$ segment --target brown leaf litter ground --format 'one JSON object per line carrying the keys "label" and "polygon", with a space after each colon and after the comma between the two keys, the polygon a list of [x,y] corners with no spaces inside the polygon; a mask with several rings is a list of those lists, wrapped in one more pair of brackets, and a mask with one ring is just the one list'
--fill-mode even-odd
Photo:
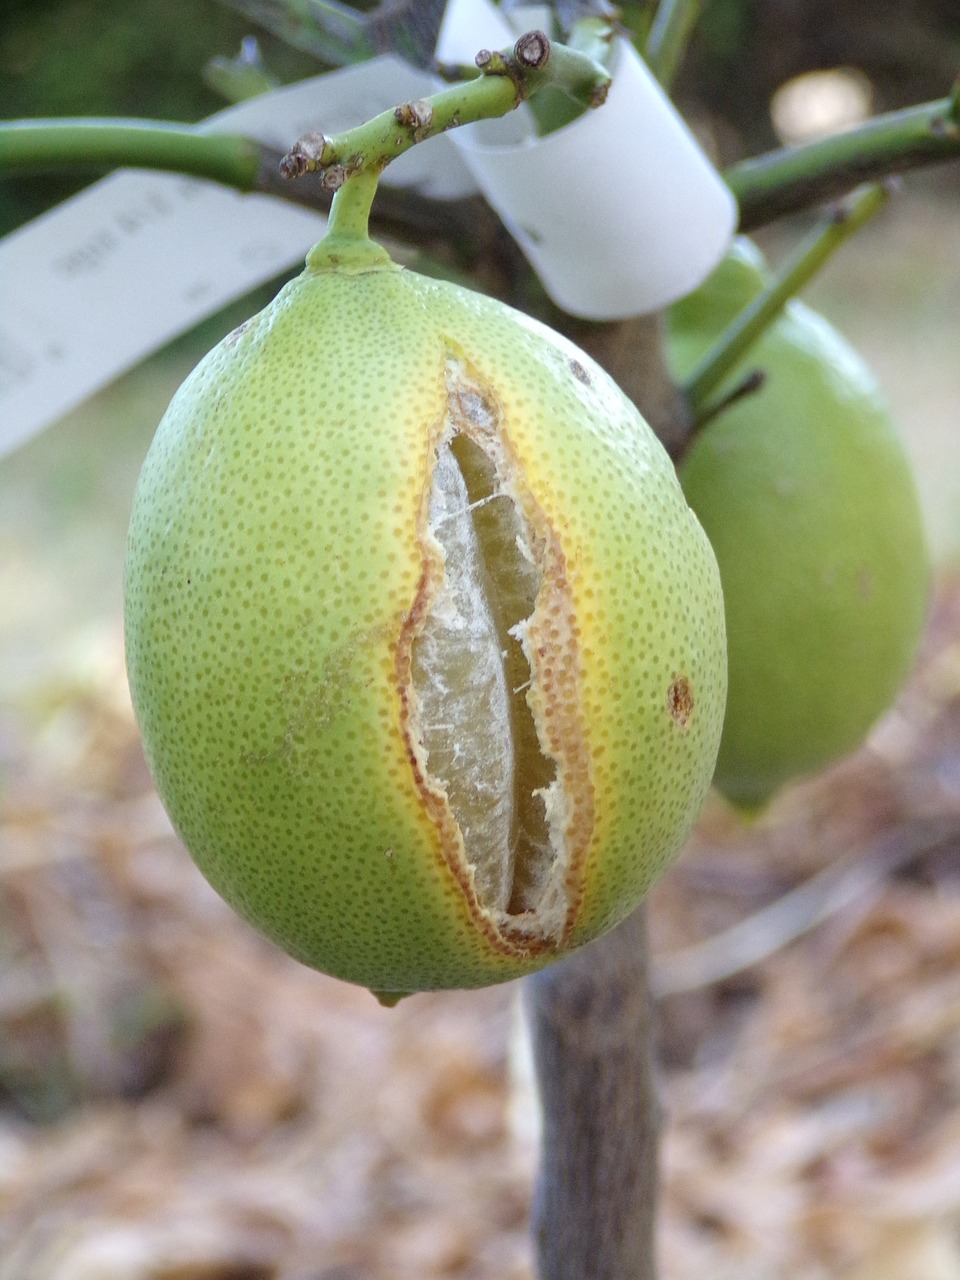
{"label": "brown leaf litter ground", "polygon": [[[515,988],[419,996],[385,1011],[366,993],[300,968],[240,923],[206,886],[174,839],[149,783],[128,707],[118,641],[107,646],[92,674],[0,718],[0,1280],[532,1280],[527,1220],[534,1163],[535,1109],[523,1069]],[[663,1280],[959,1280],[960,1250],[960,580],[943,585],[917,677],[862,751],[821,778],[793,789],[752,826],[712,802],[689,850],[651,897],[666,1125],[664,1138],[661,1247]]]}

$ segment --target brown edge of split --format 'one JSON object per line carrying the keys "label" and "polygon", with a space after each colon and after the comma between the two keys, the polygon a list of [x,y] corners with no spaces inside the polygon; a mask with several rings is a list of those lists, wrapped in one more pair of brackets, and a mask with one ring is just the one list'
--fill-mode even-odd
{"label": "brown edge of split", "polygon": [[[531,491],[506,428],[504,411],[495,391],[451,341],[446,361],[447,378],[452,363],[465,378],[464,390],[479,397],[494,424],[488,428],[479,425],[462,407],[454,407],[458,393],[447,385],[446,404],[459,424],[457,429],[485,453],[535,544],[531,549],[541,573],[541,583],[521,641],[530,669],[530,685],[525,697],[534,721],[541,752],[555,763],[556,776],[543,803],[554,859],[563,859],[562,891],[565,908],[561,929],[548,934],[537,928],[538,908],[513,915],[498,916],[479,899],[460,829],[443,787],[430,775],[420,734],[419,711],[413,679],[413,647],[424,627],[445,569],[428,538],[430,496],[437,448],[445,432],[446,418],[440,414],[428,438],[424,481],[416,528],[423,562],[413,603],[403,622],[397,644],[395,664],[403,741],[416,789],[436,830],[443,862],[462,892],[474,922],[497,951],[508,955],[535,956],[563,950],[573,930],[584,894],[584,869],[595,826],[595,805],[590,754],[584,730],[578,633],[563,549],[555,530]],[[550,876],[547,888],[556,891],[556,881]]]}

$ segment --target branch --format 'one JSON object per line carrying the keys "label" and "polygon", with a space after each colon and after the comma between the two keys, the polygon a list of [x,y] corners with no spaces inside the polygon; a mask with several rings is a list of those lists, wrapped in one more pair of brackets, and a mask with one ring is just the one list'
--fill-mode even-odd
{"label": "branch", "polygon": [[950,97],[916,107],[880,115],[847,132],[799,146],[786,148],[744,161],[728,169],[724,175],[740,206],[739,229],[744,233],[784,216],[840,196],[865,181],[874,181],[921,166],[960,157],[960,95],[956,88]]}
{"label": "branch", "polygon": [[227,101],[234,104],[247,101],[279,88],[282,84],[266,67],[256,37],[247,36],[242,39],[239,54],[232,58],[215,54],[205,65],[202,73],[204,81]]}
{"label": "branch", "polygon": [[[259,192],[311,207],[328,208],[329,198],[319,180],[285,184],[279,177],[280,152],[255,140],[232,134],[207,133],[200,127],[159,122],[104,119],[51,119],[0,123],[0,173],[40,168],[127,167],[171,171],[216,181],[243,192]],[[783,216],[843,195],[864,180],[877,180],[891,174],[960,157],[960,92],[950,97],[903,111],[882,115],[846,133],[805,145],[776,151],[734,165],[724,175],[740,205],[740,230],[747,232]],[[443,202],[389,188],[378,195],[378,213],[399,226],[470,240],[471,221],[477,216],[478,200]]]}
{"label": "branch", "polygon": [[736,317],[686,378],[682,386],[697,428],[716,415],[717,407],[707,404],[710,395],[767,329],[789,300],[805,286],[839,248],[887,203],[890,193],[888,184],[875,184],[859,191],[833,209],[819,226],[807,236],[772,280]]}
{"label": "branch", "polygon": [[[611,80],[609,72],[587,54],[551,41],[543,32],[531,31],[521,37],[507,54],[482,50],[476,58],[479,75],[422,100],[404,103],[330,139],[322,134],[306,135],[285,156],[253,139],[164,122],[109,120],[46,120],[0,124],[0,172],[22,169],[76,166],[108,167],[123,166],[171,171],[207,178],[246,193],[285,194],[281,179],[316,174],[318,187],[329,194],[360,173],[379,174],[388,163],[417,143],[464,124],[504,115],[541,88],[557,88],[583,107],[596,107],[604,102]],[[457,227],[468,235],[472,219],[463,217],[464,210],[476,211],[476,202],[463,202],[456,211],[451,203],[431,202],[415,194],[392,193],[393,212],[405,225],[449,233]],[[316,191],[304,203],[317,206]],[[367,190],[372,200],[375,184]]]}
{"label": "branch", "polygon": [[327,234],[308,256],[308,263],[340,261],[359,250],[366,259],[372,250],[368,237],[368,221],[379,178],[388,164],[417,144],[465,124],[503,116],[539,90],[550,88],[562,91],[584,107],[599,107],[605,100],[612,79],[606,69],[581,52],[552,42],[544,32],[535,29],[519,37],[511,51],[495,53],[483,48],[475,57],[479,75],[422,99],[405,102],[333,137],[314,132],[299,139],[281,161],[280,173],[291,180],[306,174],[317,174],[325,187],[335,192]]}
{"label": "branch", "polygon": [[215,181],[243,192],[261,190],[266,177],[264,170],[279,153],[251,139],[236,135],[210,133],[193,126],[146,120],[98,119],[71,119],[7,121],[0,125],[0,171],[78,167],[112,168],[118,166],[170,171]]}
{"label": "branch", "polygon": [[319,171],[326,185],[334,190],[360,171],[382,171],[388,163],[419,143],[460,126],[506,115],[537,90],[548,87],[558,88],[583,107],[598,107],[604,102],[612,79],[606,69],[587,55],[550,40],[542,31],[530,31],[518,39],[511,54],[482,50],[475,59],[480,75],[414,102],[406,102],[338,135],[309,134],[298,141],[282,161],[281,170],[289,179]]}
{"label": "branch", "polygon": [[653,1017],[647,969],[645,915],[642,907],[616,929],[591,945],[524,981],[525,1004],[530,1023],[543,1119],[543,1136],[534,1225],[541,1280],[582,1280],[595,1275],[607,1280],[655,1280],[654,1228],[657,1192],[657,1151],[660,1117],[653,1067]]}
{"label": "branch", "polygon": [[[0,174],[24,170],[137,168],[177,173],[217,182],[240,192],[266,194],[319,211],[329,210],[332,194],[317,177],[291,185],[281,176],[282,151],[253,139],[233,134],[206,132],[202,127],[146,120],[53,118],[0,123]],[[400,232],[412,230],[454,238],[468,247],[480,241],[486,205],[479,197],[458,201],[435,200],[402,188],[381,188],[378,199],[378,215],[388,228]]]}
{"label": "branch", "polygon": [[[586,55],[599,65],[608,67],[617,30],[608,19],[596,16],[578,17],[567,33],[565,43],[568,47]],[[533,95],[530,101],[530,109],[535,121],[538,134],[544,136],[571,124],[583,114],[585,108],[557,86],[546,86],[544,90]]]}

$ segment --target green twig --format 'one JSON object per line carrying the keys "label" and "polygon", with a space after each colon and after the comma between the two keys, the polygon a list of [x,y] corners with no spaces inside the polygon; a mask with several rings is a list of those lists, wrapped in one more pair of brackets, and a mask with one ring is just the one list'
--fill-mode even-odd
{"label": "green twig", "polygon": [[538,89],[548,86],[559,88],[584,107],[597,107],[605,100],[611,79],[609,73],[591,58],[565,46],[551,42],[543,32],[533,31],[521,36],[511,53],[480,51],[476,59],[481,75],[417,101],[405,103],[339,135],[309,134],[299,140],[284,157],[281,170],[285,177],[296,178],[305,173],[319,173],[327,187],[335,189],[361,170],[381,172],[388,163],[418,143],[459,126],[505,115]]}
{"label": "green twig", "polygon": [[753,395],[765,385],[766,375],[763,370],[757,368],[744,375],[730,390],[704,408],[698,416],[692,419],[691,428],[677,453],[671,455],[676,463],[690,445],[693,432],[700,431],[711,421],[741,400]]}
{"label": "green twig", "polygon": [[880,115],[847,132],[746,160],[727,170],[724,176],[740,205],[739,230],[747,232],[783,216],[841,196],[863,182],[874,181],[924,165],[960,157],[960,90],[956,89],[950,97],[916,107]]}
{"label": "green twig", "polygon": [[[216,181],[243,192],[256,191],[317,209],[328,206],[330,195],[316,179],[290,184],[279,178],[280,151],[253,140],[232,134],[209,133],[201,127],[149,121],[55,119],[0,123],[0,173],[42,168],[125,167],[166,170]],[[771,153],[736,165],[724,174],[740,205],[740,229],[748,232],[777,218],[843,195],[865,180],[876,181],[890,174],[960,157],[960,85],[945,99],[878,117],[842,135]],[[378,217],[391,218],[400,230],[412,228],[460,238],[470,235],[470,221],[476,217],[476,203],[435,201],[412,192],[389,189],[378,198]],[[503,82],[496,90],[506,111],[517,103]],[[476,76],[469,85],[483,86],[486,93],[494,82],[491,76]],[[606,75],[593,60],[586,60],[593,76]],[[390,120],[395,134],[398,122],[391,112],[379,120]],[[464,93],[467,84],[444,92]],[[406,131],[405,146],[417,140]],[[468,122],[463,116],[450,124]]]}
{"label": "green twig", "polygon": [[[547,85],[530,98],[529,105],[536,124],[538,135],[543,136],[552,133],[572,123],[583,114],[587,107],[570,96],[559,86]],[[566,38],[567,47],[577,51],[604,67],[608,66],[614,37],[616,32],[610,22],[603,18],[589,17],[574,23]]]}
{"label": "green twig", "polygon": [[142,120],[82,119],[50,119],[4,123],[0,128],[0,172],[21,169],[60,169],[66,167],[132,167],[165,170],[211,179],[245,192],[258,188],[262,158],[267,149],[251,139],[228,134],[205,133],[192,126]]}
{"label": "green twig", "polygon": [[701,15],[705,0],[661,0],[650,29],[644,54],[646,62],[661,85],[668,90],[673,83],[694,28]]}
{"label": "green twig", "polygon": [[890,194],[888,185],[873,185],[860,190],[839,206],[801,244],[775,277],[733,321],[684,381],[683,390],[697,425],[716,415],[716,407],[708,403],[709,398],[727,375],[739,362],[779,314],[787,301],[798,293],[847,239],[857,231],[885,205]]}
{"label": "green twig", "polygon": [[570,29],[566,39],[567,46],[588,57],[605,68],[608,64],[613,42],[619,30],[604,17],[584,17],[574,23]]}
{"label": "green twig", "polygon": [[[39,169],[66,170],[136,168],[185,174],[216,182],[243,193],[255,192],[280,198],[314,210],[327,211],[333,194],[314,176],[292,185],[280,176],[281,150],[235,134],[206,132],[202,127],[161,122],[102,119],[79,120],[74,118],[0,123],[0,174]],[[453,202],[427,197],[412,189],[391,186],[381,190],[378,200],[378,221],[391,233],[402,237],[412,232],[439,236],[472,252],[487,210],[479,196]]]}
{"label": "green twig", "polygon": [[333,262],[370,263],[372,254],[382,254],[367,238],[367,223],[379,176],[388,163],[418,143],[461,125],[504,115],[544,86],[560,89],[585,105],[597,106],[604,101],[611,78],[605,69],[583,54],[561,45],[553,45],[543,31],[531,31],[520,37],[512,50],[505,53],[482,50],[475,59],[481,75],[420,100],[405,103],[339,135],[310,134],[300,139],[281,161],[282,176],[293,179],[305,173],[316,173],[326,187],[337,192],[327,237],[308,254],[308,262],[318,270]]}

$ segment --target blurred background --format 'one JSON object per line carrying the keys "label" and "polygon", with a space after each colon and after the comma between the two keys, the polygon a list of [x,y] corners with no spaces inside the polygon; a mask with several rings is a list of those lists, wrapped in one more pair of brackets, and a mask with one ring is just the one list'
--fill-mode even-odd
{"label": "blurred background", "polygon": [[[531,1280],[527,1219],[535,1151],[534,1115],[516,1033],[515,990],[416,997],[383,1011],[369,995],[302,969],[253,935],[206,887],[170,832],[143,766],[123,679],[120,577],[126,521],[139,465],[170,395],[201,354],[275,292],[275,280],[169,345],[0,462],[0,1280],[415,1280]],[[661,1232],[664,1280],[707,1274],[720,1280],[960,1280],[960,252],[960,163],[908,176],[892,204],[845,248],[804,296],[839,326],[873,366],[891,401],[917,474],[938,573],[928,638],[914,681],[859,754],[818,778],[792,788],[750,827],[712,801],[690,850],[652,896],[667,1121]],[[946,95],[960,67],[960,12],[950,0],[710,0],[676,89],[685,114],[721,164],[883,111]],[[226,105],[204,70],[212,57],[232,58],[255,31],[268,69],[282,83],[318,73],[321,65],[214,0],[172,7],[157,0],[7,0],[0,12],[0,116],[121,115],[196,121]],[[0,176],[0,236],[79,190],[89,176]],[[757,237],[776,260],[810,224],[801,217]],[[752,934],[734,930],[769,907]],[[814,894],[789,896],[814,876]]]}

